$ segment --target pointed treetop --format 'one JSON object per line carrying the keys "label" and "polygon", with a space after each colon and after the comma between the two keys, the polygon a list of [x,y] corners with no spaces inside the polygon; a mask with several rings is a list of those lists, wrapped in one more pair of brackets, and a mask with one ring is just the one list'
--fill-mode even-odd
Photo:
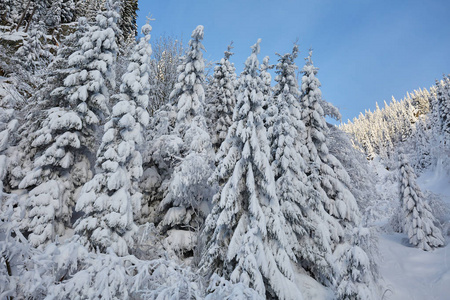
{"label": "pointed treetop", "polygon": [[260,47],[261,39],[259,38],[256,43],[256,45],[255,43],[252,47],[251,45],[252,53],[253,54],[258,55],[260,52]]}
{"label": "pointed treetop", "polygon": [[154,21],[156,19],[152,19],[151,15],[150,15],[146,17],[147,20],[145,25],[143,25],[141,29],[141,33],[144,35],[149,35],[152,29],[152,26],[150,25],[150,21]]}
{"label": "pointed treetop", "polygon": [[312,56],[313,50],[311,47],[309,50],[308,56],[309,57],[305,58],[306,62],[306,65],[313,65]]}
{"label": "pointed treetop", "polygon": [[192,33],[191,38],[194,39],[199,40],[203,40],[204,34],[204,26],[202,25],[198,25],[194,30]]}
{"label": "pointed treetop", "polygon": [[145,35],[151,34],[150,33],[152,29],[152,26],[151,25],[147,23],[148,24],[143,25],[141,29],[141,33]]}
{"label": "pointed treetop", "polygon": [[231,41],[227,48],[227,51],[224,52],[225,56],[225,59],[228,60],[229,60],[229,59],[234,53],[230,51],[235,47],[232,46],[233,42],[234,41]]}
{"label": "pointed treetop", "polygon": [[299,53],[299,47],[297,43],[294,43],[294,44],[291,56],[292,56],[292,58],[294,61],[297,57]]}

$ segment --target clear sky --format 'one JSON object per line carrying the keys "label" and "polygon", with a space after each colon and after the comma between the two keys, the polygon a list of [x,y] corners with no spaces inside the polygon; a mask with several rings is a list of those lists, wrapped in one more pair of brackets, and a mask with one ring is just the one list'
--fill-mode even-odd
{"label": "clear sky", "polygon": [[138,25],[143,26],[149,13],[155,20],[151,22],[153,37],[164,35],[172,36],[187,42],[193,29],[199,24],[205,27],[204,45],[206,49],[205,58],[216,61],[221,58],[229,43],[233,41],[235,55],[231,57],[239,74],[243,68],[243,64],[251,51],[249,47],[262,38],[260,60],[266,55],[270,56],[271,63],[276,63],[276,52],[283,54],[291,51],[293,43],[298,39],[301,52],[296,64],[301,68],[310,47],[314,49],[313,60],[319,71],[318,77],[322,84],[323,97],[340,109],[345,122],[367,109],[373,110],[377,101],[381,107],[385,99],[388,103],[393,95],[397,99],[403,98],[407,92],[422,87],[428,88],[445,74],[450,73],[450,0],[305,0],[231,0],[227,1],[207,0],[166,0],[152,1],[140,0]]}

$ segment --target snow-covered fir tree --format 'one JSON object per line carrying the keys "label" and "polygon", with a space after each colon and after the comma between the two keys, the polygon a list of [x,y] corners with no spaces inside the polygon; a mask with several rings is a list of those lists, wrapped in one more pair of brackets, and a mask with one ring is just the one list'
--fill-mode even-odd
{"label": "snow-covered fir tree", "polygon": [[436,84],[437,86],[437,92],[436,94],[438,107],[439,111],[439,115],[441,130],[444,136],[442,143],[444,144],[448,144],[448,139],[450,136],[450,76],[448,77],[444,77],[442,81]]}
{"label": "snow-covered fir tree", "polygon": [[51,45],[46,41],[45,34],[39,26],[32,26],[26,38],[24,39],[23,44],[17,51],[18,56],[22,57],[22,63],[25,68],[34,73],[46,67],[52,59],[52,54],[50,53],[50,49]]}
{"label": "snow-covered fir tree", "polygon": [[151,47],[149,43],[151,27],[147,24],[142,29],[143,36],[131,55],[127,73],[123,75],[119,94],[115,96],[118,102],[112,109],[111,119],[105,124],[104,133],[100,147],[97,153],[97,165],[100,170],[93,179],[85,184],[77,201],[76,210],[84,212],[83,216],[76,226],[75,232],[86,238],[93,249],[97,247],[103,251],[110,247],[119,255],[128,255],[128,248],[133,246],[132,235],[136,232],[137,228],[134,221],[139,215],[141,207],[141,194],[138,189],[138,182],[142,174],[142,159],[138,148],[144,140],[143,129],[148,123],[149,117],[146,109],[148,105],[149,81]]}
{"label": "snow-covered fir tree", "polygon": [[[360,227],[361,217],[356,200],[348,188],[350,181],[348,174],[340,162],[330,153],[326,144],[327,128],[323,110],[320,104],[321,100],[320,82],[316,77],[318,70],[313,64],[311,57],[311,50],[302,71],[301,101],[302,111],[302,117],[306,130],[306,146],[309,153],[308,157],[309,175],[312,185],[312,197],[319,197],[320,201],[316,202],[326,214],[328,235],[330,239],[330,244],[334,259],[337,259],[339,267],[333,267],[331,273],[323,273],[329,270],[329,266],[325,268],[316,268],[320,265],[311,265],[313,276],[320,281],[335,288],[339,299],[353,298],[362,299],[371,296],[370,291],[372,280],[372,274],[368,260],[359,260],[360,252],[365,253],[360,247],[357,251],[352,251],[356,246],[352,244],[350,238],[353,234],[353,229]],[[359,277],[350,276],[346,274],[356,267],[370,270]],[[355,264],[363,264],[358,266]]]}
{"label": "snow-covered fir tree", "polygon": [[116,60],[118,49],[117,45],[115,41],[117,32],[119,32],[117,25],[119,17],[120,0],[110,0],[105,3],[107,9],[101,12],[97,15],[95,24],[88,29],[80,39],[78,44],[81,49],[70,55],[68,63],[70,69],[70,73],[67,77],[64,82],[65,87],[55,90],[53,94],[60,94],[67,97],[71,105],[81,117],[83,121],[83,135],[86,140],[85,145],[93,152],[95,148],[93,138],[93,134],[101,119],[109,114],[108,103],[109,105],[109,88],[115,88],[115,81],[114,64]]}
{"label": "snow-covered fir tree", "polygon": [[270,73],[269,74],[269,70],[274,68],[274,65],[270,65],[269,63],[270,59],[269,56],[267,56],[263,58],[263,62],[261,65],[261,71],[260,73],[261,79],[263,83],[262,91],[264,98],[263,104],[263,108],[266,108],[270,106],[270,102],[272,95],[272,90],[271,83],[272,77]]}
{"label": "snow-covered fir tree", "polygon": [[261,69],[260,76],[263,83],[262,89],[263,97],[263,101],[262,105],[263,109],[263,119],[266,129],[273,124],[273,117],[276,112],[276,106],[272,102],[272,94],[273,92],[271,84],[272,78],[271,73],[270,75],[269,70],[274,68],[274,65],[269,65],[269,56],[264,57],[261,65]]}
{"label": "snow-covered fir tree", "polygon": [[69,225],[74,204],[73,196],[75,188],[85,183],[90,178],[90,163],[94,150],[94,133],[97,125],[105,114],[109,113],[107,105],[109,95],[106,80],[112,78],[113,64],[117,49],[115,42],[115,35],[112,27],[116,26],[118,14],[116,10],[118,1],[109,1],[109,9],[97,16],[97,24],[91,27],[78,42],[81,48],[69,57],[70,74],[64,79],[64,86],[54,90],[51,96],[59,99],[55,107],[51,108],[44,112],[43,120],[35,134],[31,146],[36,152],[33,162],[34,169],[26,174],[18,187],[30,189],[27,202],[29,222],[25,226],[30,231],[29,240],[35,246],[42,245],[54,239],[56,235],[63,235],[65,227]]}
{"label": "snow-covered fir tree", "polygon": [[206,94],[207,101],[205,114],[209,122],[210,129],[213,146],[216,152],[219,149],[221,144],[225,138],[228,130],[232,123],[232,117],[234,108],[236,101],[236,97],[235,92],[237,83],[234,64],[229,61],[232,54],[231,49],[234,47],[230,44],[224,56],[214,69],[213,80],[209,85]]}
{"label": "snow-covered fir tree", "polygon": [[167,190],[159,206],[159,210],[163,217],[159,225],[162,231],[168,235],[167,241],[172,249],[178,252],[186,252],[191,254],[196,244],[196,236],[209,210],[208,204],[213,193],[212,188],[207,182],[213,168],[213,153],[211,141],[203,114],[205,97],[204,88],[204,62],[202,52],[204,48],[201,42],[204,34],[203,26],[199,25],[193,32],[189,44],[189,48],[178,69],[179,73],[178,80],[173,91],[170,96],[174,104],[177,117],[174,130],[171,134],[179,137],[183,143],[183,149],[168,182]]}
{"label": "snow-covered fir tree", "polygon": [[221,148],[225,154],[213,176],[222,186],[220,192],[214,196],[214,208],[206,221],[204,233],[207,239],[201,265],[209,276],[215,273],[234,283],[241,283],[256,290],[263,297],[272,297],[280,299],[302,299],[301,294],[293,282],[293,272],[291,262],[294,257],[287,239],[284,227],[285,221],[278,202],[273,174],[269,162],[269,146],[262,118],[263,84],[259,72],[259,63],[257,58],[260,48],[259,41],[252,48],[252,54],[247,60],[239,81],[237,103],[233,116],[233,123]]}
{"label": "snow-covered fir tree", "polygon": [[323,208],[322,199],[325,195],[313,189],[319,184],[319,177],[314,174],[315,166],[309,167],[309,152],[305,145],[307,136],[305,126],[301,119],[300,98],[300,91],[295,77],[296,67],[294,61],[298,53],[298,47],[294,46],[293,52],[281,56],[277,65],[277,84],[274,89],[273,105],[276,105],[275,114],[272,119],[273,123],[268,130],[272,153],[272,167],[274,171],[278,196],[283,213],[287,221],[288,234],[291,238],[290,245],[295,252],[299,265],[312,273],[315,278],[322,282],[333,282],[334,263],[333,252],[337,239],[329,228],[341,227],[337,221]]}
{"label": "snow-covered fir tree", "polygon": [[192,33],[189,43],[189,48],[177,70],[179,74],[174,88],[169,97],[174,106],[176,106],[177,116],[177,124],[178,130],[184,131],[184,126],[188,126],[194,117],[203,113],[204,107],[205,94],[203,85],[205,80],[204,71],[204,63],[202,51],[206,50],[201,42],[204,36],[204,29],[202,25],[199,25]]}
{"label": "snow-covered fir tree", "polygon": [[[323,219],[313,207],[313,197],[308,201],[312,202],[307,204],[307,198],[309,194],[309,185],[306,174],[307,170],[308,152],[305,146],[306,133],[304,124],[301,120],[300,103],[300,90],[295,75],[296,70],[295,59],[298,54],[298,46],[295,45],[292,52],[280,56],[276,69],[276,85],[273,92],[273,110],[275,114],[272,118],[272,124],[268,129],[268,137],[271,149],[270,158],[275,178],[276,189],[281,209],[287,221],[287,236],[290,237],[289,246],[294,250],[300,262],[311,260],[313,249],[322,241],[314,241],[314,237],[322,237],[324,233],[313,233],[320,232]],[[320,264],[315,256],[315,264]],[[319,250],[315,249],[317,255]]]}
{"label": "snow-covered fir tree", "polygon": [[422,193],[416,182],[415,174],[409,164],[405,154],[400,154],[400,190],[401,212],[400,219],[402,223],[403,232],[408,235],[409,241],[412,245],[422,249],[422,250],[429,251],[435,248],[443,246],[445,242],[445,240],[439,227],[435,226],[437,222],[432,213],[429,205],[424,198]]}

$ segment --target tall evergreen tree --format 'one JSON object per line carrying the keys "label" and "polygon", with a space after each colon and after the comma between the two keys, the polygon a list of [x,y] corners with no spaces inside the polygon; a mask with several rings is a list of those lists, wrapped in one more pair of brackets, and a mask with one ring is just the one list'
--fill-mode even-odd
{"label": "tall evergreen tree", "polygon": [[232,117],[236,99],[235,91],[236,89],[236,77],[234,64],[229,61],[229,59],[233,53],[231,51],[232,47],[231,43],[225,52],[225,56],[220,61],[214,69],[213,80],[208,87],[206,94],[207,94],[206,116],[209,121],[211,136],[214,149],[217,151],[225,138],[228,130],[232,123]]}
{"label": "tall evergreen tree", "polygon": [[430,206],[423,198],[421,191],[416,182],[414,172],[410,166],[405,155],[401,153],[400,158],[400,184],[401,216],[403,232],[407,234],[411,244],[426,251],[429,251],[435,248],[443,246],[445,242],[445,240],[440,229],[435,225],[436,221],[432,214]]}
{"label": "tall evergreen tree", "polygon": [[275,114],[272,118],[273,125],[269,127],[268,134],[271,145],[271,155],[272,167],[275,177],[277,195],[279,200],[282,211],[287,221],[287,234],[290,238],[289,245],[293,249],[301,266],[316,273],[326,274],[331,272],[331,259],[332,248],[329,233],[321,224],[325,222],[329,226],[333,226],[331,219],[323,209],[320,198],[312,191],[310,178],[307,178],[308,170],[309,153],[305,145],[306,139],[306,131],[305,126],[301,119],[300,96],[300,91],[295,74],[297,68],[294,61],[298,54],[298,46],[295,45],[292,52],[281,56],[276,67],[276,84],[273,94],[273,102]]}
{"label": "tall evergreen tree", "polygon": [[350,276],[349,272],[360,263],[364,265],[357,267],[371,270],[367,260],[360,261],[355,255],[362,252],[367,256],[360,247],[351,242],[350,238],[353,234],[353,228],[360,226],[361,219],[359,210],[355,198],[346,186],[351,182],[348,174],[336,157],[329,153],[326,143],[327,131],[327,126],[321,104],[321,98],[320,83],[316,76],[318,71],[311,60],[312,50],[309,55],[303,68],[301,106],[302,104],[302,119],[306,128],[306,144],[309,154],[308,164],[310,169],[308,176],[312,179],[313,194],[321,198],[319,204],[330,217],[327,222],[333,255],[341,264],[338,268],[334,268],[332,273],[322,273],[328,268],[316,269],[313,265],[313,274],[318,280],[335,287],[339,299],[353,298],[362,299],[369,295],[368,290],[370,286],[372,273],[368,272],[361,275],[361,277]]}
{"label": "tall evergreen tree", "polygon": [[[213,162],[211,139],[207,130],[206,122],[203,115],[205,98],[204,87],[204,62],[202,52],[204,48],[201,42],[204,35],[203,26],[199,24],[193,32],[189,44],[189,49],[178,68],[179,73],[178,80],[173,91],[170,96],[176,107],[175,111],[177,115],[173,135],[177,135],[183,140],[183,150],[169,182],[167,192],[159,205],[159,210],[164,216],[160,225],[163,232],[169,231],[167,242],[172,244],[174,250],[192,251],[196,243],[196,234],[192,231],[198,231],[205,216],[209,211],[205,204],[209,202],[211,195],[211,186],[206,182],[212,172]],[[189,236],[187,244],[180,243],[180,236]]]}
{"label": "tall evergreen tree", "polygon": [[439,112],[441,131],[444,135],[443,143],[447,145],[447,141],[450,136],[450,77],[444,77],[440,83],[437,83],[437,93],[436,93]]}
{"label": "tall evergreen tree", "polygon": [[291,263],[294,256],[289,246],[284,228],[285,222],[278,202],[273,174],[269,164],[269,146],[262,118],[263,84],[259,72],[259,64],[257,56],[260,50],[259,40],[252,48],[252,54],[247,60],[239,81],[239,89],[236,108],[233,115],[233,123],[221,148],[226,155],[217,168],[213,176],[219,183],[223,183],[221,190],[214,198],[214,207],[206,222],[204,233],[208,238],[202,261],[204,268],[209,274],[216,273],[234,282],[240,282],[256,290],[261,296],[273,297],[281,299],[301,299],[301,294],[292,281],[293,273]]}
{"label": "tall evergreen tree", "polygon": [[172,103],[176,106],[177,116],[177,127],[182,131],[184,124],[189,125],[192,119],[199,114],[203,114],[205,94],[203,85],[205,80],[204,71],[204,63],[202,51],[206,50],[201,42],[204,36],[203,26],[199,25],[193,32],[191,36],[192,39],[189,42],[189,48],[177,70],[179,74],[177,82],[169,97]]}
{"label": "tall evergreen tree", "polygon": [[149,81],[151,47],[149,43],[151,27],[147,24],[141,29],[144,36],[136,46],[131,56],[127,72],[123,76],[119,94],[115,97],[119,102],[113,107],[111,118],[105,125],[104,133],[100,147],[97,153],[97,164],[100,170],[93,179],[85,184],[79,197],[76,207],[77,211],[83,211],[84,215],[74,230],[88,239],[90,245],[105,251],[107,247],[111,247],[119,255],[128,254],[128,247],[132,247],[133,243],[132,235],[136,232],[137,228],[134,221],[139,215],[142,195],[138,190],[138,181],[142,174],[142,159],[138,148],[143,141],[143,129],[148,123],[149,117],[146,109],[148,105]]}
{"label": "tall evergreen tree", "polygon": [[80,186],[90,178],[90,161],[94,150],[95,129],[103,116],[109,113],[107,105],[109,96],[106,80],[113,78],[113,66],[117,49],[114,30],[118,17],[117,8],[118,0],[108,2],[108,9],[97,16],[97,23],[87,31],[79,41],[81,49],[70,55],[69,62],[70,74],[64,79],[64,86],[54,90],[51,96],[60,99],[56,106],[44,112],[44,120],[35,134],[36,137],[30,145],[37,150],[34,160],[34,169],[26,175],[20,183],[19,187],[30,189],[27,205],[29,208],[27,229],[32,232],[29,236],[30,243],[37,246],[50,242],[57,234],[63,234],[65,226],[70,225],[72,209],[74,205],[73,192],[76,186]]}

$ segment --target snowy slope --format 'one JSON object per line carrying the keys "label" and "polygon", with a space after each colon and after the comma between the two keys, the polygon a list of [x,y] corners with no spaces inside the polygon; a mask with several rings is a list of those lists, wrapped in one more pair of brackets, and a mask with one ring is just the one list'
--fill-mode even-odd
{"label": "snowy slope", "polygon": [[385,234],[380,237],[379,243],[379,247],[382,257],[380,264],[380,271],[384,281],[385,288],[384,299],[418,299],[449,299],[450,295],[450,245],[437,249],[431,252],[426,252],[408,245],[407,235],[403,234],[394,233],[396,234]]}
{"label": "snowy slope", "polygon": [[[409,246],[406,234],[392,233],[385,233],[380,236],[379,247],[381,258],[379,264],[384,286],[384,299],[396,300],[397,299],[450,299],[450,240],[448,236],[448,226],[450,217],[447,213],[447,217],[440,219],[444,224],[444,234],[447,240],[445,247],[428,252]],[[450,178],[442,167],[438,162],[438,168],[424,172],[418,180],[419,184],[423,192],[427,190],[439,195],[446,205],[450,206]]]}

